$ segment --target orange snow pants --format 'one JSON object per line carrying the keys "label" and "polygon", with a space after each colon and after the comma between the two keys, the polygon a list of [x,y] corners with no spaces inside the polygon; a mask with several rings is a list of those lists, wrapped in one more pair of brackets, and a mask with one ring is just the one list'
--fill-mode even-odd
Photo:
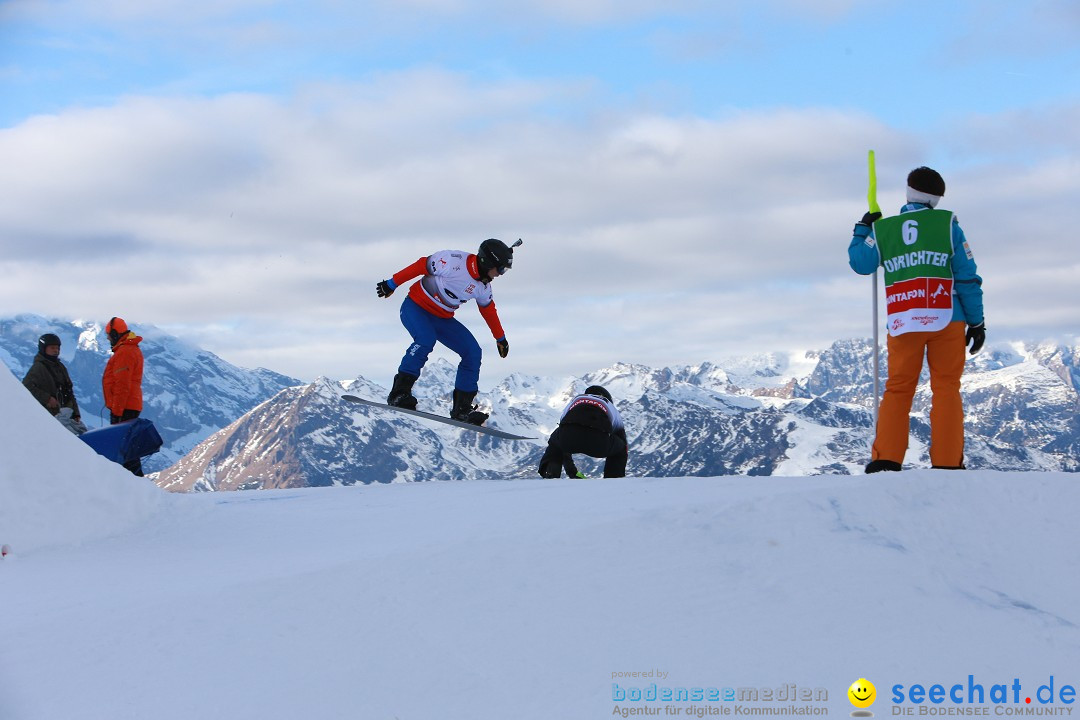
{"label": "orange snow pants", "polygon": [[962,467],[964,447],[964,416],[960,391],[961,377],[966,359],[966,324],[958,320],[937,332],[914,332],[888,337],[888,374],[884,393],[880,406],[872,458],[902,463],[907,449],[910,430],[910,411],[925,357],[929,367],[932,394],[930,459],[933,466],[955,468]]}

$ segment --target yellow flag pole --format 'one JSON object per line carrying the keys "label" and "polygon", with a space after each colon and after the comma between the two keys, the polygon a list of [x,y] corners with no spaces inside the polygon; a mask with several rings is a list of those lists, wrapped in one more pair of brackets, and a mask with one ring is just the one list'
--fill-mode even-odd
{"label": "yellow flag pole", "polygon": [[875,155],[874,150],[868,150],[868,173],[869,177],[868,194],[868,203],[870,212],[880,212],[880,207],[877,200],[877,184],[875,162]]}
{"label": "yellow flag pole", "polygon": [[[878,271],[876,267],[871,281],[872,283],[873,361],[874,424],[876,429],[880,404],[880,367],[878,297]],[[877,200],[877,182],[874,150],[870,149],[868,153],[868,191],[867,198],[870,212],[880,213],[880,207]]]}

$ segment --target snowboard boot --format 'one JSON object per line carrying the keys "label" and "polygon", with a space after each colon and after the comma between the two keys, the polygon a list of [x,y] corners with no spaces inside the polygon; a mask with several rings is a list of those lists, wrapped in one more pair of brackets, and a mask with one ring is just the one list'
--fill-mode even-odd
{"label": "snowboard boot", "polygon": [[416,376],[401,372],[395,375],[392,388],[387,399],[387,404],[393,406],[414,410],[417,408],[417,399],[411,394],[412,386],[418,378]]}
{"label": "snowboard boot", "polygon": [[868,474],[884,471],[902,471],[902,465],[894,461],[877,459],[870,462],[865,468],[865,473]]}
{"label": "snowboard boot", "polygon": [[467,392],[455,389],[453,392],[453,404],[450,415],[452,419],[480,426],[489,418],[488,414],[477,411],[473,401],[477,393],[476,391]]}

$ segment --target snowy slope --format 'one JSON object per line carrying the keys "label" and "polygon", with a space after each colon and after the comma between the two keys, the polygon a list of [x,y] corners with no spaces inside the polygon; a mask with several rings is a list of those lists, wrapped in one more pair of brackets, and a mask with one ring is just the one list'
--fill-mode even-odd
{"label": "snowy slope", "polygon": [[[1057,687],[1080,684],[1080,531],[1076,522],[1080,485],[1067,474],[913,471],[880,477],[744,477],[390,484],[241,493],[168,494],[99,460],[36,408],[13,379],[0,372],[0,542],[10,543],[14,553],[0,562],[0,719],[19,720],[150,718],[157,720],[338,718],[342,719],[609,718],[631,708],[698,718],[707,710],[806,708],[847,715],[846,687],[862,676],[878,684],[877,716],[893,715],[889,690],[894,684],[1011,683],[1015,677],[1029,695],[1053,675]],[[653,683],[672,688],[814,688],[828,694],[820,703],[618,701],[618,693]],[[663,678],[615,675],[660,670]],[[48,448],[50,463],[27,459]]]}
{"label": "snowy slope", "polygon": [[100,457],[47,413],[13,376],[6,372],[0,372],[0,473],[0,542],[21,548],[86,541],[107,536],[141,524],[167,501],[147,480],[136,478],[121,467]]}

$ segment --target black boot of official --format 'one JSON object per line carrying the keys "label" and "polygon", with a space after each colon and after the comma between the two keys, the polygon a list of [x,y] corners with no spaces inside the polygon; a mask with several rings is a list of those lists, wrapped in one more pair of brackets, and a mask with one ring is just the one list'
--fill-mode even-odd
{"label": "black boot of official", "polygon": [[488,414],[477,411],[473,401],[477,393],[476,391],[467,392],[455,389],[453,392],[453,404],[450,415],[452,419],[476,425],[483,425],[488,418]]}
{"label": "black boot of official", "polygon": [[878,459],[870,462],[865,468],[865,473],[868,474],[884,471],[902,471],[902,465],[894,461]]}
{"label": "black boot of official", "polygon": [[395,375],[392,388],[388,396],[387,401],[388,405],[415,410],[417,405],[417,400],[411,393],[413,385],[418,378],[416,376],[400,372]]}

